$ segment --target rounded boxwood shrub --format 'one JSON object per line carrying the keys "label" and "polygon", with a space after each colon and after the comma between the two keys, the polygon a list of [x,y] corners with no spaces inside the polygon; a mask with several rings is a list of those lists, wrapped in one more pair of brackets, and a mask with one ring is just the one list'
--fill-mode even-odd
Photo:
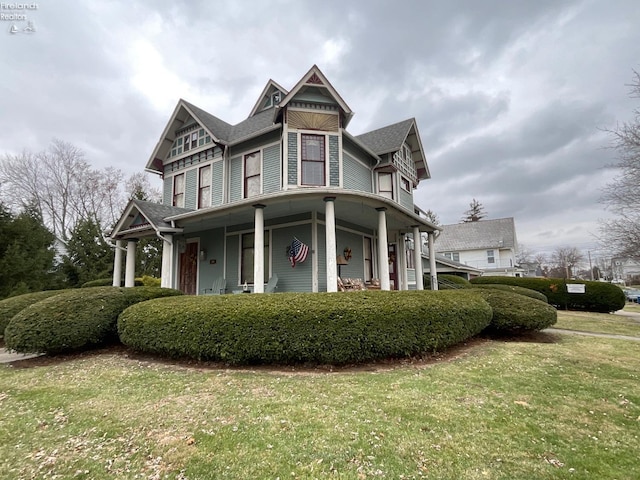
{"label": "rounded boxwood shrub", "polygon": [[59,294],[65,290],[50,290],[30,293],[7,298],[0,301],[0,337],[4,336],[4,331],[11,318],[25,308],[44,299]]}
{"label": "rounded boxwood shrub", "polygon": [[183,294],[177,290],[146,287],[125,288],[117,287],[95,287],[72,290],[68,290],[28,306],[12,317],[5,330],[5,344],[8,349],[24,353],[45,353],[54,354],[79,350],[105,344],[117,339],[117,317],[125,309],[132,304],[158,297]]}
{"label": "rounded boxwood shrub", "polygon": [[532,289],[517,286],[500,284],[474,284],[476,285],[469,284],[476,288],[494,289],[516,293],[537,299],[546,303],[548,303],[548,299],[544,294]]}
{"label": "rounded boxwood shrub", "polygon": [[492,313],[488,304],[478,295],[469,295],[462,291],[433,292],[425,291],[360,291],[347,293],[284,293],[265,295],[186,296],[153,300],[134,305],[123,312],[118,319],[118,330],[121,342],[137,350],[174,357],[187,357],[202,360],[218,360],[233,364],[290,364],[295,363],[338,364],[353,363],[392,357],[404,357],[445,348],[476,335],[489,324]]}
{"label": "rounded boxwood shrub", "polygon": [[[88,281],[81,285],[81,288],[86,288],[106,286],[112,286],[113,282],[113,278],[101,278],[96,280]],[[157,285],[149,283],[149,284],[145,283],[144,280],[145,277],[139,278],[134,279],[134,286],[161,286],[159,281]],[[152,277],[146,277],[149,278],[154,278]]]}
{"label": "rounded boxwood shrub", "polygon": [[[455,289],[464,288],[470,288],[471,284],[468,280],[460,276],[456,275],[439,274],[437,277],[439,282],[439,290]],[[431,289],[431,280],[429,274],[425,273],[423,276],[423,283],[425,289]],[[456,286],[450,286],[447,284],[453,284]]]}
{"label": "rounded boxwood shrub", "polygon": [[[542,293],[547,296],[549,304],[553,305],[559,308],[573,310],[581,310],[605,313],[616,311],[625,307],[625,298],[621,289],[615,285],[604,282],[571,280],[547,278],[531,278],[493,277],[477,277],[471,281],[473,285],[484,284],[504,284],[524,287],[532,289]],[[566,284],[585,284],[585,293],[568,293]]]}
{"label": "rounded boxwood shrub", "polygon": [[491,322],[487,330],[492,331],[512,333],[541,330],[547,328],[556,323],[557,319],[557,310],[552,306],[542,301],[515,293],[492,289],[474,289],[488,302],[493,311]]}

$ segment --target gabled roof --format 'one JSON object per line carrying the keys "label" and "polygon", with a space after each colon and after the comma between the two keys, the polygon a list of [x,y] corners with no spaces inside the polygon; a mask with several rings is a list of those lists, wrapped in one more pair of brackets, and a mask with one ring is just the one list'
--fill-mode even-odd
{"label": "gabled roof", "polygon": [[401,148],[409,133],[410,128],[415,122],[413,118],[412,118],[390,125],[356,136],[356,138],[366,145],[378,155],[397,151]]}
{"label": "gabled roof", "polygon": [[185,121],[192,118],[200,124],[207,132],[215,143],[225,145],[232,127],[231,125],[182,99],[180,99],[177,104],[172,115],[163,132],[146,165],[145,170],[162,173],[163,171],[163,162],[172,146],[175,139],[175,131],[185,124]]}
{"label": "gabled roof", "polygon": [[354,114],[350,108],[316,65],[313,65],[311,68],[282,100],[278,106],[278,109],[283,109],[304,87],[311,87],[324,89],[336,102],[342,111],[344,118],[342,127],[345,128]]}
{"label": "gabled roof", "polygon": [[447,225],[442,226],[442,230],[435,244],[437,252],[450,252],[474,250],[487,249],[517,248],[517,240],[515,228],[515,223],[512,217],[499,219],[487,220]]}
{"label": "gabled roof", "polygon": [[[117,238],[132,232],[148,231],[151,230],[157,232],[175,232],[182,230],[179,228],[175,228],[171,223],[164,220],[169,217],[192,211],[191,209],[169,206],[151,202],[135,199],[131,199],[119,220],[114,227],[110,234],[111,238]],[[137,221],[141,216],[143,221]]]}
{"label": "gabled roof", "polygon": [[264,102],[266,97],[278,91],[282,92],[283,96],[287,96],[288,91],[282,87],[277,83],[271,79],[267,83],[248,117],[251,117],[257,113],[260,109],[260,107]]}
{"label": "gabled roof", "polygon": [[184,100],[180,99],[147,164],[145,169],[161,173],[163,172],[162,163],[166,157],[175,139],[175,131],[184,124],[184,118],[191,117],[202,126],[211,137],[215,143],[224,146],[232,144],[263,131],[267,131],[275,126],[273,120],[275,108],[273,107],[257,113],[234,126],[222,120],[192,104]]}
{"label": "gabled roof", "polygon": [[422,145],[415,118],[412,118],[390,125],[354,137],[378,155],[382,155],[398,151],[406,141],[411,146],[412,156],[418,171],[418,178],[423,179],[430,178],[430,173],[426,161],[426,157]]}

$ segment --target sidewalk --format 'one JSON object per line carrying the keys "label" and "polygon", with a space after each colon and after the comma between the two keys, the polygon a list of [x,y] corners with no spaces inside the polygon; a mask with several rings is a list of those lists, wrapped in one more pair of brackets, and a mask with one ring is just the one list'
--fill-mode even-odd
{"label": "sidewalk", "polygon": [[0,348],[0,363],[11,363],[17,361],[33,358],[40,356],[40,354],[20,354],[13,352],[9,352],[4,348]]}
{"label": "sidewalk", "polygon": [[608,338],[626,340],[636,341],[640,341],[640,337],[636,337],[624,335],[610,334],[603,333],[587,332],[575,330],[571,330],[555,328],[552,327],[541,331],[547,333],[570,334],[588,336]]}

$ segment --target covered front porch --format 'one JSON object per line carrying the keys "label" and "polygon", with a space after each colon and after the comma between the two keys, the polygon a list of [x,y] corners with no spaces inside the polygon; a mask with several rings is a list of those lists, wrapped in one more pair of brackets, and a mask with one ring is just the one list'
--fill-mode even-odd
{"label": "covered front porch", "polygon": [[[378,278],[380,290],[423,288],[422,241],[414,242],[413,248],[406,247],[412,239],[421,239],[425,232],[432,245],[438,228],[417,214],[377,195],[333,189],[317,189],[313,188],[254,197],[228,205],[194,211],[163,206],[161,213],[147,202],[134,201],[127,217],[131,221],[119,222],[111,236],[117,244],[114,267],[114,286],[120,282],[123,259],[126,255],[125,286],[133,286],[136,238],[153,235],[163,239],[162,286],[178,288],[189,294],[201,294],[220,278],[224,278],[230,291],[246,286],[255,293],[262,293],[269,278],[274,274],[279,276],[278,291],[338,291],[338,276],[358,278],[368,281]],[[286,252],[294,237],[309,247],[309,254],[305,261],[292,268]],[[437,288],[436,269],[434,264],[431,279],[433,288]],[[148,222],[134,221],[139,216]]]}

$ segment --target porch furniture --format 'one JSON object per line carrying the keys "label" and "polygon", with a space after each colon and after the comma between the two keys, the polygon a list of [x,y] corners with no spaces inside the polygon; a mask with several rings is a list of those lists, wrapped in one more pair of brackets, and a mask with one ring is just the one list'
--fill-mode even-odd
{"label": "porch furniture", "polygon": [[366,289],[361,279],[356,279],[348,278],[342,279],[338,276],[338,291],[353,291],[364,290]]}
{"label": "porch furniture", "polygon": [[226,279],[223,277],[219,277],[214,280],[211,289],[204,289],[203,293],[211,295],[220,295],[226,293]]}
{"label": "porch furniture", "polygon": [[273,274],[273,275],[269,280],[264,289],[264,293],[274,293],[277,287],[278,279],[279,279],[277,274]]}

